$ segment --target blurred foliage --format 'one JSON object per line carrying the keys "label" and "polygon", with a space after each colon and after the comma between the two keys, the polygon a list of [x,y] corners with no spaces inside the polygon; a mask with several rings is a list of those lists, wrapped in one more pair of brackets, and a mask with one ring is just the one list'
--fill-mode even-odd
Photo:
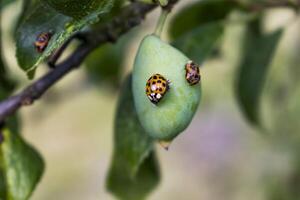
{"label": "blurred foliage", "polygon": [[[43,2],[37,1],[33,7],[33,9],[29,9],[27,13],[23,15],[25,19],[21,24],[18,29],[16,38],[17,42],[17,57],[20,67],[27,73],[29,78],[33,78],[37,66],[56,49],[61,45],[76,32],[90,24],[96,23],[101,15],[108,13],[112,6],[111,3],[107,3],[107,1],[102,2],[99,6],[98,4],[92,6],[97,7],[86,16],[79,19],[74,19],[68,16],[59,13],[55,10]],[[52,34],[47,47],[41,54],[36,50],[34,45],[33,45],[37,38],[40,33],[49,33]],[[91,5],[84,5],[80,4],[82,7]]]}
{"label": "blurred foliage", "polygon": [[[300,113],[299,63],[300,38],[293,43],[299,42],[288,54],[293,56],[285,58],[285,62],[280,63],[279,72],[275,72],[271,65],[278,46],[284,32],[284,27],[270,32],[264,31],[263,24],[265,10],[261,9],[261,13],[257,14],[257,7],[251,5],[271,2],[266,0],[246,1],[216,0],[201,0],[189,3],[182,9],[176,12],[170,23],[169,35],[173,45],[198,63],[202,63],[208,59],[214,49],[220,46],[220,39],[225,35],[225,28],[231,24],[225,22],[234,10],[243,10],[247,15],[255,13],[254,18],[239,22],[241,26],[247,26],[241,47],[236,77],[230,77],[236,79],[235,86],[236,98],[247,120],[256,127],[264,127],[264,122],[261,118],[261,101],[263,96],[268,96],[267,101],[272,123],[270,131],[276,135],[272,145],[276,146],[283,146],[288,149],[295,161],[294,170],[284,179],[280,177],[267,177],[267,197],[272,200],[299,199],[299,189],[300,181],[298,156],[300,139],[298,133],[300,129],[299,122]],[[48,57],[75,33],[81,30],[102,28],[104,24],[112,20],[131,1],[125,0],[90,0],[86,1],[72,0],[22,0],[22,8],[16,26],[17,59],[21,68],[32,78],[38,65]],[[136,200],[143,199],[157,186],[160,180],[160,172],[152,140],[144,131],[137,117],[132,97],[131,80],[130,75],[121,88],[115,120],[114,135],[114,150],[110,168],[107,178],[107,189],[120,199]],[[19,200],[28,199],[42,176],[44,165],[43,160],[37,151],[23,140],[20,131],[20,119],[15,115],[0,124],[2,138],[0,157],[0,198],[4,199]],[[114,44],[105,44],[91,53],[85,62],[86,66],[85,71],[96,86],[106,83],[117,86],[129,45],[135,37],[135,32],[122,37]],[[9,75],[1,47],[0,51],[0,100],[5,99],[15,91],[15,83]],[[34,43],[40,33],[51,33],[50,41],[45,51],[40,53],[35,49]],[[1,0],[0,11],[15,0]],[[251,9],[244,9],[250,5]],[[284,5],[290,5],[290,1]],[[271,71],[273,76],[269,77]]]}
{"label": "blurred foliage", "polygon": [[237,92],[236,92],[238,100],[247,118],[252,124],[256,125],[260,125],[259,112],[259,102],[262,91],[265,81],[269,66],[273,58],[273,55],[275,51],[282,34],[282,30],[275,31],[272,33],[266,34],[262,32],[261,28],[260,19],[254,21],[249,24],[246,31],[245,42],[243,46],[243,50],[244,52],[241,58],[241,62],[238,68],[239,72],[238,75],[237,86]]}
{"label": "blurred foliage", "polygon": [[9,5],[9,4],[14,2],[16,0],[1,0],[0,3],[0,12],[5,6]]}
{"label": "blurred foliage", "polygon": [[[28,199],[42,176],[44,169],[44,163],[39,153],[24,141],[19,133],[19,121],[16,115],[14,115],[5,121],[7,122],[1,122],[0,129],[0,141],[1,145],[0,154],[0,197],[3,199],[20,200],[24,200]],[[15,87],[14,84],[7,75],[7,70],[2,56],[1,35],[1,28],[0,30],[0,47],[1,51],[0,58],[0,100],[4,99],[10,95]]]}
{"label": "blurred foliage", "polygon": [[87,73],[91,80],[97,83],[101,84],[104,82],[108,82],[110,87],[111,86],[117,87],[119,83],[119,77],[121,69],[121,66],[123,62],[124,52],[124,46],[118,42],[118,44],[114,45],[110,44],[106,44],[93,51],[88,57],[86,61],[86,69]]}
{"label": "blurred foliage", "polygon": [[84,3],[80,0],[41,0],[47,3],[56,10],[61,13],[67,16],[69,16],[75,19],[80,19],[87,16],[90,17],[92,13],[99,13],[103,12],[108,5],[113,3],[113,0],[88,0],[84,1]]}
{"label": "blurred foliage", "polygon": [[112,161],[107,180],[107,189],[120,198],[129,200],[142,199],[152,190],[155,188],[159,181],[159,171],[156,159],[155,153],[153,150],[153,141],[143,129],[138,119],[133,101],[131,82],[132,80],[131,75],[129,75],[122,87],[116,114],[114,130],[114,147],[115,147]]}
{"label": "blurred foliage", "polygon": [[87,73],[91,79],[93,81],[97,84],[108,83],[108,85],[117,88],[119,84],[120,75],[122,71],[122,67],[124,64],[126,54],[126,50],[128,47],[128,45],[132,40],[135,34],[134,32],[126,35],[120,38],[116,43],[112,44],[106,44],[98,48],[91,53],[85,61],[86,65],[85,69]]}
{"label": "blurred foliage", "polygon": [[194,3],[187,6],[176,14],[176,16],[172,19],[170,28],[169,32],[172,39],[176,39],[190,31],[195,29],[204,24],[221,20],[224,20],[229,13],[235,8],[239,8],[239,4],[235,1],[221,0],[204,0],[200,1],[197,1]]}
{"label": "blurred foliage", "polygon": [[20,200],[24,200],[29,198],[35,187],[39,181],[43,173],[44,169],[44,163],[39,153],[22,139],[21,136],[6,129],[2,132],[4,140],[1,145],[2,159],[3,165],[3,169],[5,173],[6,186],[7,188],[5,192],[7,197],[6,199]]}
{"label": "blurred foliage", "polygon": [[179,49],[184,53],[190,58],[196,62],[198,63],[202,63],[212,52],[216,46],[217,43],[220,38],[223,34],[224,32],[224,28],[222,23],[214,22],[216,23],[209,23],[202,26],[195,28],[187,33],[176,39],[173,44],[175,47]]}
{"label": "blurred foliage", "polygon": [[18,17],[13,31],[14,31],[14,35],[16,39],[17,35],[17,31],[19,27],[25,19],[28,14],[30,11],[30,10],[34,9],[37,4],[37,2],[40,0],[23,0],[22,2],[22,6],[21,11]]}

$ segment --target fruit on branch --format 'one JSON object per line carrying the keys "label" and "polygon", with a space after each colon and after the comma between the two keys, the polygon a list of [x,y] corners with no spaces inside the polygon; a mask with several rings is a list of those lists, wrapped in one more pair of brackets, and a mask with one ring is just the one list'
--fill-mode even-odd
{"label": "fruit on branch", "polygon": [[143,127],[149,135],[158,140],[165,146],[170,142],[189,125],[197,109],[201,95],[200,76],[198,66],[192,62],[182,53],[170,45],[164,42],[158,37],[154,35],[148,35],[142,41],[135,59],[133,74],[132,88],[133,88],[134,101],[139,119]]}

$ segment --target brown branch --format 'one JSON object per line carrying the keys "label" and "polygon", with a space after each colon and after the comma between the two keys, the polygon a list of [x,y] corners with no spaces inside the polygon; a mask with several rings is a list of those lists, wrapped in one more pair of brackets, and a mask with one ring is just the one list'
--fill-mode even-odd
{"label": "brown branch", "polygon": [[[57,65],[55,63],[68,45],[70,41],[63,45],[62,48],[57,51],[50,61],[50,65],[55,68],[34,82],[19,93],[0,102],[0,122],[4,121],[7,117],[11,115],[24,105],[29,105],[39,98],[53,85],[64,76],[74,69],[76,69],[83,61],[89,53],[97,47],[107,42],[115,42],[119,37],[127,32],[134,27],[141,23],[147,13],[154,9],[156,5],[149,5],[135,2],[126,8],[124,8],[120,15],[115,18],[109,23],[103,26],[88,32],[77,34],[76,37],[82,38],[84,42],[64,61]],[[271,0],[266,3],[261,5],[252,5],[253,12],[265,8],[276,7],[300,7],[298,0],[295,5],[288,0],[274,1]],[[168,8],[170,8],[179,0],[169,0]],[[236,1],[238,0],[231,0]]]}
{"label": "brown branch", "polygon": [[[112,21],[98,29],[83,33],[78,37],[83,37],[85,41],[80,45],[77,48],[66,60],[59,64],[55,66],[55,68],[34,82],[26,88],[19,93],[4,100],[0,104],[0,122],[6,120],[4,119],[13,114],[20,108],[25,105],[31,105],[34,101],[38,99],[53,85],[64,76],[74,69],[78,67],[83,61],[90,52],[102,44],[108,42],[112,42],[116,41],[119,37],[127,32],[134,27],[141,23],[142,19],[144,19],[145,15],[156,7],[155,5],[150,5],[136,2],[123,9],[119,16],[115,17]],[[57,59],[63,51],[58,50],[58,54],[55,57],[51,64],[57,60]],[[177,0],[171,0],[171,4],[177,2]],[[63,45],[64,50],[67,45]]]}

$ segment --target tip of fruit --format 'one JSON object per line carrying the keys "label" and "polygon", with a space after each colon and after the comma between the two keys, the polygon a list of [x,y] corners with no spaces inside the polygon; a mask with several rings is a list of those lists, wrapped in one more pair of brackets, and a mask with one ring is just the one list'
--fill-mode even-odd
{"label": "tip of fruit", "polygon": [[166,151],[168,151],[171,144],[171,141],[165,141],[161,140],[157,142],[161,145],[159,146],[163,147]]}

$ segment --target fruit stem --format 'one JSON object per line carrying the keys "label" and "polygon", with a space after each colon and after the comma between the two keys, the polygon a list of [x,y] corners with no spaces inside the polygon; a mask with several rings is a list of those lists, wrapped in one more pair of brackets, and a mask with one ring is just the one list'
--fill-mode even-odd
{"label": "fruit stem", "polygon": [[159,37],[160,37],[164,26],[165,22],[170,11],[169,9],[162,9],[161,13],[156,26],[154,33],[156,35]]}

